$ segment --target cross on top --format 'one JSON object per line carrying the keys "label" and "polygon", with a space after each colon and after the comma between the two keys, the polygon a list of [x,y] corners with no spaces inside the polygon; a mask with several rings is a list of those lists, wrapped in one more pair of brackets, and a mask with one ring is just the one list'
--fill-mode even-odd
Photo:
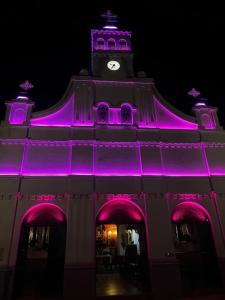
{"label": "cross on top", "polygon": [[113,26],[116,30],[117,26],[116,28],[117,20],[117,15],[115,15],[109,10],[107,10],[105,14],[104,12],[101,16],[105,19],[106,19],[106,26],[103,27],[106,28],[113,28]]}
{"label": "cross on top", "polygon": [[26,81],[20,84],[19,86],[22,90],[27,91],[33,88],[34,87],[27,79]]}
{"label": "cross on top", "polygon": [[188,96],[189,95],[195,98],[199,96],[200,94],[201,93],[193,88],[188,92]]}
{"label": "cross on top", "polygon": [[109,10],[107,10],[105,14],[104,12],[101,16],[104,18],[106,18],[107,23],[109,21],[110,22],[115,21],[113,22],[117,21],[117,15],[115,15]]}

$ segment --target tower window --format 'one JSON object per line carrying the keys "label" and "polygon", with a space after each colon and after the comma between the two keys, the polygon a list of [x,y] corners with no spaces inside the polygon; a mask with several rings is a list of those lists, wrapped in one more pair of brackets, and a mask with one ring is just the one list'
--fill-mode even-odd
{"label": "tower window", "polygon": [[98,38],[96,42],[96,49],[99,50],[104,50],[105,46],[105,42],[103,38]]}
{"label": "tower window", "polygon": [[106,104],[102,104],[98,106],[97,115],[97,117],[98,123],[102,123],[104,124],[108,123],[108,119],[109,111],[108,106]]}
{"label": "tower window", "polygon": [[119,49],[122,50],[127,50],[127,41],[124,39],[120,39],[119,42]]}
{"label": "tower window", "polygon": [[108,44],[108,49],[111,50],[115,50],[116,46],[116,44],[115,39],[111,38],[109,40],[108,38],[107,46]]}
{"label": "tower window", "polygon": [[121,123],[126,124],[132,124],[132,110],[130,106],[128,105],[123,105],[121,108]]}

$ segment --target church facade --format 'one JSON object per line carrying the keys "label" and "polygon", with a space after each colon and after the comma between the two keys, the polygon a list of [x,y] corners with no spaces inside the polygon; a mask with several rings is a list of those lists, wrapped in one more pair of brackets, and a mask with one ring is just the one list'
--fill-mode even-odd
{"label": "church facade", "polygon": [[[177,110],[163,99],[151,78],[147,78],[143,71],[134,76],[131,32],[119,30],[116,25],[114,16],[108,13],[106,25],[101,29],[91,30],[92,74],[83,69],[78,76],[73,76],[62,99],[51,108],[38,112],[31,111],[34,104],[25,92],[7,103],[6,115],[0,127],[0,299],[10,299],[18,296],[57,292],[67,298],[79,297],[89,299],[108,294],[100,288],[107,276],[124,276],[134,283],[136,294],[177,295],[194,289],[223,288],[225,279],[225,134],[218,121],[216,109],[198,101],[193,107],[194,117],[188,116]],[[28,81],[22,85],[23,92],[31,87]]]}

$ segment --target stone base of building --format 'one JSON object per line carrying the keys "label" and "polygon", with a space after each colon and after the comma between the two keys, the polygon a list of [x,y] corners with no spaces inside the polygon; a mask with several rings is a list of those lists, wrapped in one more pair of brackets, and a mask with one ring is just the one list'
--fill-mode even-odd
{"label": "stone base of building", "polygon": [[95,299],[95,282],[96,278],[95,277],[96,271],[94,267],[86,267],[70,266],[66,266],[64,270],[64,293],[63,295],[65,299],[74,299],[81,300],[88,299],[90,300]]}
{"label": "stone base of building", "polygon": [[174,259],[170,258],[170,260],[151,259],[150,263],[150,274],[151,288],[152,294],[154,297],[158,297],[173,296],[174,298],[182,296],[182,284],[180,272],[179,265]]}

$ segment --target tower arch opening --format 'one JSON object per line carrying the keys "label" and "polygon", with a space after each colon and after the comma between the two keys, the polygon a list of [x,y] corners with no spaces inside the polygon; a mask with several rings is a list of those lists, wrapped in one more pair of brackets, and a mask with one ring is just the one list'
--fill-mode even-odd
{"label": "tower arch opening", "polygon": [[105,48],[105,40],[102,38],[97,38],[96,42],[96,46],[95,49],[100,50],[104,50]]}
{"label": "tower arch opening", "polygon": [[121,39],[123,38],[119,39],[119,43],[118,41],[119,45],[119,49],[122,50],[127,50],[128,48],[126,39]]}
{"label": "tower arch opening", "polygon": [[108,50],[115,50],[116,48],[116,42],[114,38],[109,38],[107,41]]}

